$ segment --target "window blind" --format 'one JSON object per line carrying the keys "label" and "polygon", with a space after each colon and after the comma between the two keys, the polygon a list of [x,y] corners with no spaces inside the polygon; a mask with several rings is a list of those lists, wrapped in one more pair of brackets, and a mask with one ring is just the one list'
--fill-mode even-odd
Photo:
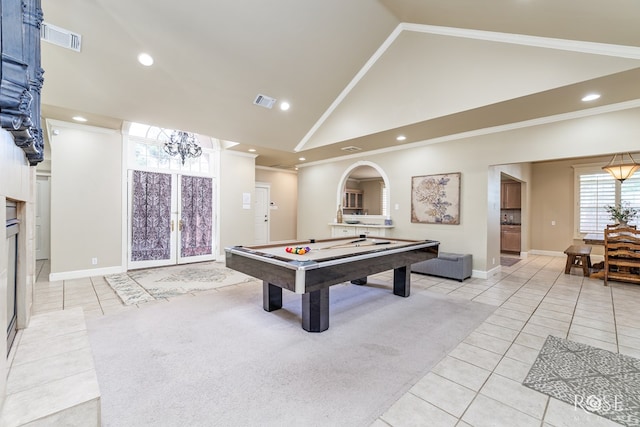
{"label": "window blind", "polygon": [[583,174],[579,176],[579,190],[580,194],[579,205],[579,233],[586,233],[601,232],[606,228],[606,224],[610,223],[609,215],[605,209],[606,205],[615,204],[616,198],[616,181],[609,173],[601,173]]}

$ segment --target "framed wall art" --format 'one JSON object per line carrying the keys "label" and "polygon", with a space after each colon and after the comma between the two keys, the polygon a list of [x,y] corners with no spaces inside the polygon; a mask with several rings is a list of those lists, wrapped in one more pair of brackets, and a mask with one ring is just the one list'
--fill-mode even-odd
{"label": "framed wall art", "polygon": [[446,174],[419,176],[412,177],[411,194],[411,222],[416,223],[441,224],[448,224],[455,225],[460,224],[460,183],[461,173],[450,173]]}

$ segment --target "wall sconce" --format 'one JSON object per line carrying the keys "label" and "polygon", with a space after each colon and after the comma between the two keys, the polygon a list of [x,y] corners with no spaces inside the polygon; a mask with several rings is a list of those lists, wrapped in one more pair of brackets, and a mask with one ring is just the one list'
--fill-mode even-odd
{"label": "wall sconce", "polygon": [[630,162],[625,162],[624,158],[625,154],[624,153],[620,155],[620,160],[616,162],[618,154],[615,154],[611,161],[605,166],[602,169],[608,172],[616,179],[622,183],[623,182],[634,174],[634,172],[640,169],[640,165],[631,157],[630,153],[626,153],[630,160]]}

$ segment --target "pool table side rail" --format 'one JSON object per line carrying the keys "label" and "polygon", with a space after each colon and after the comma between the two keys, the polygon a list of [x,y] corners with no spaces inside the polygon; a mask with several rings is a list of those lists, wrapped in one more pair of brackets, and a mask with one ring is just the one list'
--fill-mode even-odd
{"label": "pool table side rail", "polygon": [[383,247],[374,249],[361,254],[349,256],[341,256],[334,259],[322,261],[294,261],[283,259],[270,255],[266,256],[262,253],[249,248],[239,247],[226,248],[226,266],[230,268],[299,294],[310,292],[343,282],[402,267],[433,258],[437,257],[438,253],[439,242],[428,240],[422,242],[410,241],[412,245],[405,245],[394,248]]}

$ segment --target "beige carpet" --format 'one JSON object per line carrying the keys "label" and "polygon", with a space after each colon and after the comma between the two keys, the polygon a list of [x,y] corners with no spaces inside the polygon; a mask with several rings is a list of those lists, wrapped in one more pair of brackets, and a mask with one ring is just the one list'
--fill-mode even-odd
{"label": "beige carpet", "polygon": [[128,271],[125,273],[105,276],[106,280],[119,296],[125,305],[137,304],[164,298],[208,290],[254,280],[251,277],[227,268],[221,262],[204,262],[202,263],[181,265]]}
{"label": "beige carpet", "polygon": [[330,328],[322,333],[308,333],[300,327],[300,295],[283,292],[283,309],[269,313],[262,310],[262,285],[256,281],[219,288],[215,291],[142,306],[137,309],[88,320],[88,327],[101,393],[103,426],[360,426],[367,427],[494,311],[495,307],[422,290],[417,283],[408,299],[393,295],[391,287],[370,278],[370,286],[343,284],[331,287]]}

